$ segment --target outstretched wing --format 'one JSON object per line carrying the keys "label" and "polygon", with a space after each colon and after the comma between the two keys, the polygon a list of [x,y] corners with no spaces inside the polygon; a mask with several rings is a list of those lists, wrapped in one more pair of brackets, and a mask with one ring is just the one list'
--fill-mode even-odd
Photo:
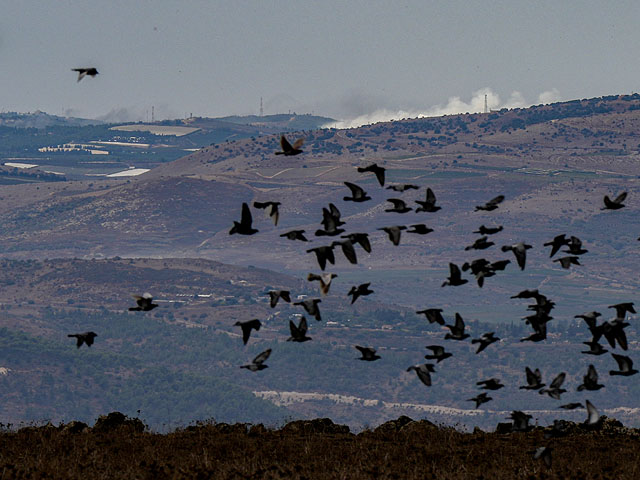
{"label": "outstretched wing", "polygon": [[285,152],[289,152],[293,150],[293,149],[292,145],[288,142],[284,135],[282,135],[280,140],[280,144],[283,151]]}
{"label": "outstretched wing", "polygon": [[618,204],[622,202],[626,199],[627,195],[627,192],[623,192],[614,199],[613,202]]}
{"label": "outstretched wing", "polygon": [[249,207],[246,202],[242,204],[241,223],[242,225],[250,228],[252,224],[252,216]]}
{"label": "outstretched wing", "polygon": [[303,144],[305,139],[303,138],[299,138],[294,142],[293,147],[293,149],[299,149]]}
{"label": "outstretched wing", "polygon": [[253,363],[258,365],[263,363],[263,362],[267,360],[271,353],[272,349],[267,349],[269,350],[264,351],[254,358]]}

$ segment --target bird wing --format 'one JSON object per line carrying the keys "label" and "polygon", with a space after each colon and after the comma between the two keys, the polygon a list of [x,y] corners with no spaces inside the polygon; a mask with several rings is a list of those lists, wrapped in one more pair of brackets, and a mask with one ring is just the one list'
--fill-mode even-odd
{"label": "bird wing", "polygon": [[632,367],[633,365],[632,361],[630,357],[616,354],[612,353],[612,355],[618,364],[619,368],[620,371],[625,372],[629,371]]}
{"label": "bird wing", "polygon": [[284,135],[282,135],[280,140],[280,144],[283,151],[285,152],[289,152],[293,150],[293,149],[292,145],[288,142]]}
{"label": "bird wing", "polygon": [[625,200],[627,196],[627,192],[624,192],[619,195],[613,200],[613,203],[619,204]]}
{"label": "bird wing", "polygon": [[297,328],[300,335],[301,336],[305,336],[308,329],[308,326],[306,318],[303,316],[301,319]]}
{"label": "bird wing", "polygon": [[505,197],[504,195],[500,195],[492,199],[488,202],[487,203],[488,206],[493,205],[497,205],[503,201],[504,201]]}
{"label": "bird wing", "polygon": [[296,140],[293,145],[293,149],[299,149],[303,144],[305,140],[305,139],[301,137]]}
{"label": "bird wing", "polygon": [[455,328],[460,331],[464,331],[465,325],[463,320],[460,314],[456,312],[455,317]]}
{"label": "bird wing", "polygon": [[268,359],[273,349],[269,349],[257,355],[254,359],[252,363],[257,364],[261,364]]}
{"label": "bird wing", "polygon": [[362,197],[366,194],[365,193],[363,189],[357,185],[350,182],[344,182],[344,184],[351,190],[353,198],[358,198]]}
{"label": "bird wing", "polygon": [[565,380],[566,374],[567,373],[563,372],[561,373],[555,377],[550,386],[551,389],[559,389]]}
{"label": "bird wing", "polygon": [[245,227],[250,228],[252,224],[252,216],[249,207],[247,203],[243,203],[242,206],[241,221],[241,225]]}
{"label": "bird wing", "polygon": [[289,291],[284,291],[284,290],[279,292],[280,294],[280,298],[282,298],[285,302],[289,303],[291,302],[290,293]]}
{"label": "bird wing", "polygon": [[599,421],[600,417],[599,413],[595,406],[588,400],[585,401],[588,415],[587,422],[589,424],[595,424]]}

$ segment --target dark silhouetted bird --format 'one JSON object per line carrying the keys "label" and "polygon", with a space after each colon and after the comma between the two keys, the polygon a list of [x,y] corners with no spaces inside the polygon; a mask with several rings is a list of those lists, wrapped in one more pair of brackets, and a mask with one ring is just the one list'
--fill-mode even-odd
{"label": "dark silhouetted bird", "polygon": [[268,349],[261,353],[253,359],[250,364],[241,366],[240,368],[245,368],[253,372],[261,370],[269,367],[263,364],[270,355],[273,349]]}
{"label": "dark silhouetted bird", "polygon": [[357,264],[357,256],[353,244],[351,240],[348,239],[343,241],[334,241],[331,246],[335,248],[336,246],[340,246],[343,253],[345,257],[351,264]]}
{"label": "dark silhouetted bird", "polygon": [[596,370],[593,365],[589,365],[587,374],[583,378],[583,383],[577,387],[577,391],[590,390],[598,390],[605,386],[602,384],[598,384],[598,375]]}
{"label": "dark silhouetted bird", "polygon": [[526,432],[530,430],[529,421],[532,419],[532,415],[525,413],[521,411],[516,410],[511,412],[510,418],[513,422],[512,431],[521,432]]}
{"label": "dark silhouetted bird", "polygon": [[426,364],[415,365],[408,367],[406,371],[409,372],[413,370],[415,371],[417,375],[421,382],[427,386],[431,386],[432,382],[430,373],[434,373],[435,370],[432,364],[424,363]]}
{"label": "dark silhouetted bird", "polygon": [[406,206],[406,204],[403,200],[394,198],[389,198],[391,199],[387,199],[387,201],[392,203],[394,207],[386,209],[385,208],[385,212],[402,213],[406,213],[412,211],[412,209]]}
{"label": "dark silhouetted bird", "polygon": [[307,299],[309,300],[304,300],[300,302],[294,302],[294,305],[298,305],[302,306],[309,315],[313,316],[318,321],[322,320],[321,319],[320,311],[318,305],[322,301],[319,299]]}
{"label": "dark silhouetted bird", "polygon": [[609,351],[605,349],[604,350],[603,346],[596,341],[592,340],[593,341],[585,342],[581,342],[584,344],[588,345],[591,349],[587,351],[582,351],[580,352],[584,354],[601,355]]}
{"label": "dark silhouetted bird", "polygon": [[130,307],[128,311],[149,311],[159,306],[156,304],[152,303],[153,298],[150,293],[144,293],[142,296],[138,295],[131,295],[136,300],[137,306],[135,307]]}
{"label": "dark silhouetted bird", "polygon": [[234,326],[240,326],[242,330],[243,336],[243,343],[246,345],[250,337],[251,332],[252,328],[258,332],[262,324],[258,319],[253,319],[248,321],[242,322],[239,321],[234,324]]}
{"label": "dark silhouetted bird", "polygon": [[624,192],[619,195],[612,201],[608,196],[604,195],[604,202],[605,206],[601,210],[609,209],[613,210],[622,209],[625,205],[621,203],[627,198],[627,192]]}
{"label": "dark silhouetted bird", "polygon": [[469,337],[470,335],[464,332],[465,328],[465,325],[463,320],[459,313],[455,313],[455,325],[444,325],[451,330],[451,333],[447,333],[444,338],[446,339],[459,340],[463,340]]}
{"label": "dark silhouetted bird", "polygon": [[285,302],[290,303],[291,301],[290,295],[290,291],[282,290],[275,290],[269,291],[270,299],[270,304],[271,308],[275,308],[280,298]]}
{"label": "dark silhouetted bird", "polygon": [[562,251],[565,253],[569,253],[571,255],[581,255],[589,252],[582,247],[582,241],[577,237],[571,236],[567,244],[568,249]]}
{"label": "dark silhouetted bird", "polygon": [[550,397],[560,401],[561,394],[566,392],[566,390],[561,388],[562,385],[566,377],[566,372],[562,372],[556,376],[553,380],[549,387],[550,388],[538,390],[540,394],[547,393]]}
{"label": "dark silhouetted bird", "polygon": [[332,245],[328,246],[323,246],[317,247],[307,250],[307,253],[315,253],[319,266],[324,272],[326,265],[327,261],[333,265],[335,264],[335,258]]}
{"label": "dark silhouetted bird", "polygon": [[499,204],[504,201],[505,198],[504,195],[500,195],[496,197],[485,203],[484,205],[476,206],[476,211],[482,210],[487,211],[492,211],[496,209],[497,209]]}
{"label": "dark silhouetted bird", "polygon": [[230,235],[234,234],[253,235],[259,231],[256,229],[252,228],[252,216],[247,203],[243,203],[242,206],[241,221],[239,222],[233,221],[234,225],[229,232]]}
{"label": "dark silhouetted bird", "polygon": [[481,393],[475,397],[469,399],[466,401],[471,401],[475,402],[475,409],[479,409],[479,406],[492,400],[492,397],[489,397],[487,393],[483,392],[484,393]]}
{"label": "dark silhouetted bird", "polygon": [[633,369],[633,362],[630,357],[616,354],[612,353],[612,355],[618,364],[619,370],[617,371],[611,370],[608,374],[613,375],[630,376],[638,373],[639,370]]}
{"label": "dark silhouetted bird", "polygon": [[598,411],[594,405],[587,399],[585,403],[588,415],[588,416],[584,423],[587,427],[597,428],[602,424],[600,415]]}
{"label": "dark silhouetted bird", "polygon": [[357,345],[354,347],[360,351],[362,356],[358,358],[358,359],[366,361],[374,361],[381,358],[379,355],[376,355],[376,350],[372,348],[368,347],[364,347]]}
{"label": "dark silhouetted bird", "polygon": [[323,219],[321,223],[324,227],[324,230],[318,229],[315,233],[316,236],[335,236],[340,234],[344,232],[344,229],[337,228],[346,223],[340,220],[341,215],[339,211],[336,206],[330,203],[329,209],[323,208]]}
{"label": "dark silhouetted bird", "polygon": [[500,340],[500,338],[495,337],[494,332],[489,332],[484,334],[479,338],[472,340],[472,344],[479,344],[476,354],[480,353],[482,351],[486,348],[491,344]]}
{"label": "dark silhouetted bird", "polygon": [[375,292],[369,289],[370,282],[366,282],[368,283],[361,284],[357,286],[353,286],[350,290],[347,295],[352,296],[351,305],[361,296],[366,296]]}
{"label": "dark silhouetted bird", "polygon": [[550,258],[554,256],[560,249],[560,248],[569,244],[569,240],[565,238],[565,234],[561,234],[554,237],[552,241],[542,244],[545,246],[551,246],[552,249],[550,253]]}
{"label": "dark silhouetted bird", "polygon": [[400,193],[410,189],[418,189],[420,188],[416,185],[410,184],[403,184],[399,185],[392,185],[385,188],[390,189]]}
{"label": "dark silhouetted bird", "polygon": [[533,458],[536,460],[540,459],[543,461],[547,468],[551,468],[552,464],[552,448],[548,446],[543,446],[537,448],[533,453]]}
{"label": "dark silhouetted bird", "polygon": [[532,248],[532,246],[524,243],[520,242],[512,245],[506,245],[501,248],[503,252],[512,251],[514,254],[518,264],[522,271],[524,270],[526,262],[526,250]]}
{"label": "dark silhouetted bird", "polygon": [[328,295],[329,291],[331,285],[332,279],[337,277],[337,274],[330,273],[332,274],[327,273],[320,275],[309,273],[307,279],[309,281],[320,281],[320,287],[322,295]]}
{"label": "dark silhouetted bird", "polygon": [[616,343],[625,351],[628,349],[628,344],[626,335],[624,329],[630,325],[629,323],[623,321],[622,319],[617,318],[613,320],[603,322],[602,327],[603,334],[611,347],[615,349]]}
{"label": "dark silhouetted bird", "polygon": [[458,266],[452,263],[449,263],[450,272],[449,276],[445,282],[443,282],[442,287],[450,285],[451,286],[459,286],[467,283],[469,280],[462,279],[460,270]]}
{"label": "dark silhouetted bird", "polygon": [[578,258],[580,257],[574,256],[565,256],[567,257],[562,257],[552,261],[555,262],[559,262],[564,269],[569,269],[572,264],[575,265],[580,265]]}
{"label": "dark silhouetted bird", "polygon": [[476,240],[473,244],[466,247],[465,246],[465,251],[473,249],[480,250],[486,249],[496,244],[493,242],[488,241],[488,237],[484,236]]}
{"label": "dark silhouetted bird", "polygon": [[416,212],[428,212],[430,213],[435,212],[441,209],[441,207],[436,205],[436,197],[434,193],[431,188],[427,188],[425,201],[416,200],[415,202],[421,207],[416,209]]}
{"label": "dark silhouetted bird", "polygon": [[[575,314],[574,318],[580,318],[584,320],[587,324],[590,331],[593,337],[591,342],[582,342],[590,346],[592,351],[588,352],[597,355],[601,353],[594,353],[597,351],[601,351],[602,347],[597,344],[599,339],[601,338],[604,332],[602,325],[597,325],[597,317],[601,316],[600,312],[592,311],[584,314],[576,315]],[[597,345],[596,346],[591,346],[592,343]]]}
{"label": "dark silhouetted bird", "polygon": [[442,309],[431,308],[423,310],[415,312],[418,314],[424,314],[429,322],[430,324],[437,323],[441,325],[445,324],[444,320],[442,316]]}
{"label": "dark silhouetted bird", "polygon": [[483,380],[475,383],[477,384],[475,385],[479,385],[481,389],[492,390],[497,390],[504,387],[505,386],[501,383],[499,379],[491,378],[492,379]]}
{"label": "dark silhouetted bird", "polygon": [[542,382],[542,378],[540,370],[537,368],[533,372],[529,367],[525,367],[527,385],[518,387],[521,389],[534,390],[539,390],[546,385]]}
{"label": "dark silhouetted bird", "polygon": [[265,202],[259,202],[255,201],[253,204],[254,208],[260,209],[264,209],[269,217],[271,218],[275,226],[277,226],[279,218],[279,208],[280,202],[275,202],[271,201]]}
{"label": "dark silhouetted bird", "polygon": [[294,156],[299,154],[303,152],[300,148],[304,142],[304,138],[299,138],[295,141],[293,145],[290,144],[283,134],[280,140],[281,150],[283,151],[275,152],[276,155]]}
{"label": "dark silhouetted bird", "polygon": [[474,233],[482,235],[490,235],[498,233],[503,230],[503,226],[493,227],[486,227],[483,225],[481,225],[478,230],[473,232]]}
{"label": "dark silhouetted bird", "polygon": [[290,320],[289,323],[291,335],[286,341],[303,342],[311,340],[311,337],[306,336],[308,328],[307,321],[303,315],[300,320],[297,327],[294,322]]}
{"label": "dark silhouetted bird", "polygon": [[309,240],[304,236],[305,230],[293,230],[291,231],[290,231],[280,235],[280,237],[285,237],[290,240],[297,240],[306,242]]}
{"label": "dark silhouetted bird", "polygon": [[490,265],[491,270],[496,271],[503,271],[510,262],[510,260],[499,260],[501,261],[492,262]]}
{"label": "dark silhouetted bird", "polygon": [[80,82],[84,77],[88,75],[89,76],[94,77],[99,73],[96,68],[92,67],[88,67],[90,68],[74,68],[70,70],[77,72],[78,74],[77,82]]}
{"label": "dark silhouetted bird", "polygon": [[342,238],[346,238],[350,240],[354,244],[359,244],[367,253],[371,253],[371,246],[368,237],[368,233],[353,233],[340,237]]}
{"label": "dark silhouetted bird", "polygon": [[385,180],[385,168],[381,167],[374,163],[366,167],[358,167],[357,170],[359,173],[370,172],[374,173],[380,185],[380,186],[384,186]]}
{"label": "dark silhouetted bird", "polygon": [[395,246],[399,245],[401,236],[401,231],[406,230],[407,226],[392,226],[388,227],[377,228],[378,230],[382,230],[386,232],[390,240]]}
{"label": "dark silhouetted bird", "polygon": [[561,405],[558,407],[567,410],[572,410],[580,408],[584,408],[583,403],[573,402],[563,405]]}
{"label": "dark silhouetted bird", "polygon": [[424,235],[433,232],[434,230],[428,227],[424,224],[415,224],[409,226],[413,229],[407,231],[407,233],[412,233]]}
{"label": "dark silhouetted bird", "polygon": [[623,319],[625,318],[627,313],[635,314],[636,312],[634,308],[634,304],[631,302],[627,302],[625,303],[621,303],[614,305],[609,306],[608,308],[614,308],[616,311],[616,318]]}
{"label": "dark silhouetted bird", "polygon": [[371,199],[362,188],[355,184],[348,182],[343,183],[350,189],[352,193],[352,197],[346,197],[348,196],[343,197],[343,200],[348,201],[359,202],[363,202]]}
{"label": "dark silhouetted bird", "polygon": [[438,363],[443,360],[452,356],[452,353],[446,352],[444,347],[436,345],[426,346],[426,348],[430,350],[434,353],[430,355],[429,354],[425,355],[425,359],[430,360],[436,360]]}
{"label": "dark silhouetted bird", "polygon": [[74,334],[68,334],[67,337],[75,337],[77,340],[77,348],[80,348],[84,342],[89,348],[94,342],[94,340],[97,334],[91,331],[87,332]]}

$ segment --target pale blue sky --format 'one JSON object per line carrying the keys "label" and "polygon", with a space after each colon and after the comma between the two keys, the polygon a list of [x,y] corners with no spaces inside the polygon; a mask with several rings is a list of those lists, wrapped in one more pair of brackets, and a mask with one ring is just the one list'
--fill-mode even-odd
{"label": "pale blue sky", "polygon": [[[310,112],[345,119],[387,111],[417,113],[470,109],[487,90],[496,106],[530,104],[545,100],[582,98],[640,90],[640,64],[638,60],[640,3],[629,1],[604,2],[586,1],[329,1],[159,1],[28,1],[0,0],[0,111],[42,111],[95,118],[109,114],[137,120],[154,104],[157,118],[179,117],[189,113],[204,116],[258,113],[260,97],[264,97],[265,113]],[[69,69],[79,66],[96,66],[101,74],[76,84],[76,74]]]}

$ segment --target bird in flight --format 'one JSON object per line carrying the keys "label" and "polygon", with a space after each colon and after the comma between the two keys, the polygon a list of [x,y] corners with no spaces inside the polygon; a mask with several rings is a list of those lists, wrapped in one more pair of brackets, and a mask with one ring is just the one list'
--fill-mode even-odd
{"label": "bird in flight", "polygon": [[399,185],[392,185],[385,188],[390,189],[397,192],[402,193],[407,190],[412,189],[418,189],[420,188],[416,185],[410,184],[403,184]]}
{"label": "bird in flight", "polygon": [[311,340],[311,337],[307,337],[306,334],[308,329],[307,320],[303,315],[300,320],[298,325],[296,326],[294,322],[290,320],[289,323],[291,335],[286,341],[303,342]]}
{"label": "bird in flight", "polygon": [[315,253],[318,263],[322,271],[325,271],[327,261],[333,265],[335,264],[335,258],[333,250],[333,245],[328,246],[322,246],[309,249],[306,253]]}
{"label": "bird in flight", "polygon": [[432,354],[425,355],[425,359],[430,360],[434,360],[438,363],[443,360],[452,356],[453,354],[449,352],[446,352],[444,347],[437,345],[425,346],[425,348],[431,350]]}
{"label": "bird in flight", "polygon": [[361,284],[357,286],[353,286],[350,290],[347,295],[352,297],[351,304],[352,304],[361,296],[366,296],[375,292],[369,288],[371,282],[366,282],[368,283]]}
{"label": "bird in flight", "polygon": [[283,151],[275,152],[276,155],[294,156],[299,154],[303,152],[300,148],[304,142],[304,138],[299,138],[295,141],[293,145],[290,144],[283,134],[280,140],[281,150]]}
{"label": "bird in flight", "polygon": [[484,393],[481,393],[475,397],[469,399],[466,401],[474,401],[476,405],[475,408],[476,409],[480,408],[479,407],[479,406],[492,400],[492,397],[489,397],[487,393],[483,392]]}
{"label": "bird in flight", "polygon": [[80,348],[84,342],[89,348],[94,342],[94,340],[97,334],[91,331],[87,332],[74,334],[68,334],[67,337],[75,337],[77,340],[77,348]]}
{"label": "bird in flight", "polygon": [[270,304],[271,308],[275,308],[280,298],[285,302],[290,303],[291,301],[290,295],[290,291],[282,290],[275,290],[269,291],[270,299]]}
{"label": "bird in flight", "polygon": [[368,347],[364,347],[357,345],[354,347],[360,351],[362,356],[358,358],[358,359],[366,361],[373,361],[377,360],[381,358],[380,356],[376,354],[376,350],[372,348]]}
{"label": "bird in flight", "polygon": [[320,285],[321,293],[326,296],[329,292],[332,280],[338,276],[337,274],[329,273],[325,273],[321,275],[314,274],[309,272],[307,279],[309,281],[319,281]]}
{"label": "bird in flight", "polygon": [[474,233],[482,235],[490,235],[495,234],[503,230],[503,226],[493,227],[486,227],[483,225],[481,225],[478,230],[473,232]]}
{"label": "bird in flight", "polygon": [[388,227],[377,228],[378,230],[382,230],[386,232],[388,236],[390,241],[392,242],[394,246],[398,246],[400,242],[401,234],[401,230],[406,230],[407,226],[392,226]]}
{"label": "bird in flight", "polygon": [[250,337],[251,332],[254,328],[257,332],[263,324],[257,319],[253,319],[248,321],[242,322],[239,321],[234,324],[234,326],[240,326],[242,330],[243,336],[243,343],[246,345]]}
{"label": "bird in flight", "polygon": [[435,212],[441,209],[441,207],[436,205],[436,197],[434,193],[431,188],[427,188],[425,201],[416,200],[415,202],[421,207],[416,209],[416,212],[431,212],[429,213]]}
{"label": "bird in flight", "polygon": [[539,390],[546,385],[542,382],[542,376],[540,371],[537,367],[533,372],[529,367],[525,367],[527,385],[518,387],[521,389],[534,390]]}
{"label": "bird in flight", "polygon": [[596,370],[593,365],[589,365],[587,373],[583,378],[583,383],[577,387],[577,391],[590,390],[598,390],[605,386],[598,383],[598,375]]}
{"label": "bird in flight", "polygon": [[253,372],[261,370],[269,367],[264,363],[270,355],[273,349],[268,349],[261,353],[254,358],[250,364],[244,365],[239,368],[245,368]]}
{"label": "bird in flight", "polygon": [[521,270],[524,270],[526,262],[526,250],[532,248],[532,246],[524,243],[525,242],[520,242],[515,244],[502,246],[501,249],[504,252],[508,251],[512,251],[514,254],[518,264]]}
{"label": "bird in flight", "polygon": [[627,192],[623,192],[614,199],[612,201],[606,194],[604,197],[604,202],[605,206],[600,210],[607,210],[605,209],[614,210],[620,209],[625,206],[622,202],[627,198]]}
{"label": "bird in flight", "polygon": [[476,354],[480,353],[482,351],[486,348],[491,344],[500,340],[500,338],[494,336],[494,332],[489,332],[483,334],[480,338],[472,339],[472,344],[479,344]]}
{"label": "bird in flight", "polygon": [[451,286],[459,286],[467,283],[469,280],[462,279],[460,270],[458,266],[452,263],[449,263],[450,275],[444,283],[443,281],[442,287],[450,285]]}
{"label": "bird in flight", "polygon": [[392,203],[393,207],[386,209],[385,208],[385,212],[404,213],[406,213],[413,210],[411,208],[406,206],[406,204],[402,199],[390,198],[391,199],[387,199],[387,201]]}
{"label": "bird in flight", "polygon": [[611,376],[612,375],[630,376],[638,373],[639,370],[633,369],[633,362],[630,357],[616,354],[612,353],[612,355],[618,364],[620,370],[616,371],[612,370],[609,372]]}
{"label": "bird in flight", "polygon": [[306,242],[309,240],[304,236],[305,230],[292,230],[290,231],[280,235],[280,237],[284,237],[288,239],[293,241],[297,240]]}
{"label": "bird in flight", "polygon": [[464,332],[465,328],[465,325],[463,320],[459,313],[455,313],[455,325],[444,325],[451,330],[451,333],[447,333],[444,338],[446,339],[459,340],[463,340],[469,337],[470,335]]}
{"label": "bird in flight", "polygon": [[78,74],[77,82],[79,82],[87,75],[92,77],[93,78],[99,73],[96,68],[92,67],[88,67],[90,68],[74,68],[70,70],[74,71],[79,73]]}
{"label": "bird in flight", "polygon": [[425,364],[415,365],[408,367],[406,371],[409,372],[413,370],[415,371],[417,375],[421,382],[427,386],[431,386],[432,382],[430,373],[434,373],[435,370],[432,364],[426,363]]}
{"label": "bird in flight", "polygon": [[367,194],[364,189],[353,183],[344,181],[344,184],[353,192],[351,197],[344,196],[343,199],[345,201],[362,202],[372,199]]}
{"label": "bird in flight", "polygon": [[385,167],[380,167],[375,163],[374,163],[366,167],[358,167],[357,170],[359,173],[370,172],[374,173],[380,185],[380,186],[384,186],[385,180]]}
{"label": "bird in flight", "polygon": [[266,201],[268,202],[257,202],[257,201],[253,203],[254,208],[265,209],[266,213],[272,220],[275,226],[277,226],[279,218],[279,208],[280,202]]}
{"label": "bird in flight", "polygon": [[499,204],[504,201],[505,197],[504,195],[500,195],[496,197],[485,203],[484,205],[476,206],[476,211],[484,210],[485,211],[492,211],[496,209],[497,209]]}
{"label": "bird in flight", "polygon": [[322,320],[321,319],[320,311],[318,305],[321,301],[321,299],[310,299],[308,300],[304,300],[300,302],[294,302],[293,306],[294,305],[299,305],[303,307],[308,314],[315,317],[314,318],[318,321]]}
{"label": "bird in flight", "polygon": [[142,296],[138,295],[131,295],[136,300],[137,306],[135,307],[130,307],[128,311],[150,311],[159,305],[152,303],[153,298],[150,293],[144,293]]}
{"label": "bird in flight", "polygon": [[256,229],[252,228],[252,216],[247,203],[242,203],[241,222],[233,221],[234,225],[229,232],[229,235],[236,234],[249,235],[253,235],[259,231]]}
{"label": "bird in flight", "polygon": [[430,324],[437,323],[440,325],[444,325],[445,323],[444,319],[442,315],[442,309],[431,308],[423,310],[415,312],[418,314],[424,314],[429,322]]}

